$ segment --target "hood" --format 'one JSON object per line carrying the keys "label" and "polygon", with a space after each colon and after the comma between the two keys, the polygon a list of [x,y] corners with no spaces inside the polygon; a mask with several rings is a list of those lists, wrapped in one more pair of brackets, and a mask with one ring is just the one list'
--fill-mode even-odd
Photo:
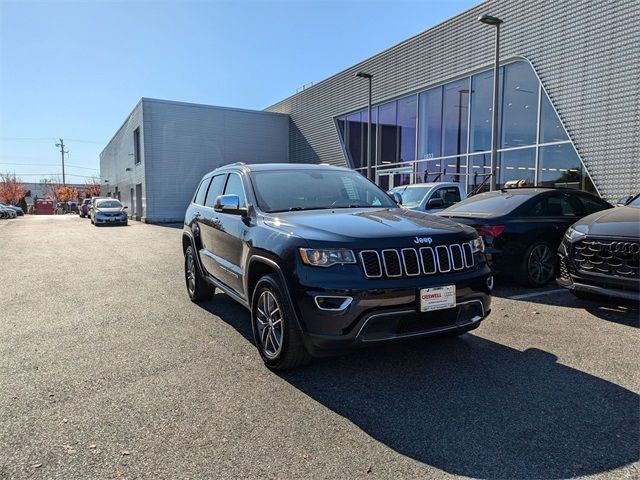
{"label": "hood", "polygon": [[476,237],[475,229],[455,223],[449,220],[425,213],[401,208],[390,209],[354,209],[316,210],[273,214],[265,217],[265,223],[273,228],[298,236],[311,242],[327,242],[347,244],[354,248],[379,246],[398,247],[423,246],[431,243],[435,245],[446,242],[461,241],[461,233],[465,240]]}
{"label": "hood", "polygon": [[573,228],[588,235],[608,237],[621,237],[640,238],[640,208],[636,207],[631,207],[623,206],[600,211],[583,218],[574,224]]}

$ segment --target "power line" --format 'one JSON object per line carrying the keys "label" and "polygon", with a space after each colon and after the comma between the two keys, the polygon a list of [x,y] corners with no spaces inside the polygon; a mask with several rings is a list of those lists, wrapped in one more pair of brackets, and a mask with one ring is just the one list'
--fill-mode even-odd
{"label": "power line", "polygon": [[[0,162],[0,165],[24,166],[58,166],[59,164],[30,163],[18,163],[4,162]],[[71,167],[81,169],[91,170],[96,171],[101,170],[97,168],[86,167],[75,165],[65,163],[65,167]]]}

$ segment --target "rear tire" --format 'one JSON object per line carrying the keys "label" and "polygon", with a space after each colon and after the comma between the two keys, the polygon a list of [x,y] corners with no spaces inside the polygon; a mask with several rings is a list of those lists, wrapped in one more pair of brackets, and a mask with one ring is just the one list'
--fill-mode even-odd
{"label": "rear tire", "polygon": [[526,250],[520,273],[519,280],[524,286],[538,288],[542,287],[556,277],[556,251],[552,248],[550,244],[544,241],[536,241]]}
{"label": "rear tire", "polygon": [[215,289],[208,284],[201,275],[196,262],[195,252],[192,246],[189,246],[185,252],[185,261],[184,265],[185,271],[185,280],[188,294],[191,301],[195,303],[212,299],[215,292]]}
{"label": "rear tire", "polygon": [[309,362],[311,357],[303,343],[302,334],[299,327],[292,307],[278,276],[273,273],[262,277],[257,284],[253,294],[251,310],[251,320],[255,344],[266,366],[274,370],[290,370],[301,366]]}

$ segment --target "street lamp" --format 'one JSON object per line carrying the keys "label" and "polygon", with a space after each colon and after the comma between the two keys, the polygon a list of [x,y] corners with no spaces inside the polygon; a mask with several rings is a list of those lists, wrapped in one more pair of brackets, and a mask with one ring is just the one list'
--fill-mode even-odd
{"label": "street lamp", "polygon": [[367,136],[367,178],[371,179],[371,170],[372,166],[371,161],[371,130],[372,108],[372,81],[373,75],[368,73],[362,72],[356,73],[356,77],[368,79],[368,113]]}
{"label": "street lamp", "polygon": [[477,19],[482,23],[496,27],[495,46],[494,74],[493,79],[492,125],[491,146],[491,167],[490,190],[496,190],[497,160],[497,144],[498,110],[499,66],[500,31],[500,25],[504,22],[497,17],[485,14]]}

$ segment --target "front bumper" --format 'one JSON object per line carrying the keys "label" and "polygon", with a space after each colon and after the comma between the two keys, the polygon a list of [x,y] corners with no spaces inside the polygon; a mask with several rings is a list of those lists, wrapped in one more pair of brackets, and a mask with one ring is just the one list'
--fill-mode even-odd
{"label": "front bumper", "polygon": [[[492,276],[489,268],[484,264],[478,270],[427,277],[377,280],[367,279],[347,282],[343,287],[337,278],[332,281],[319,282],[320,276],[307,277],[306,282],[291,290],[296,311],[305,335],[306,346],[313,355],[319,356],[347,351],[362,345],[413,337],[435,335],[450,332],[472,330],[490,313]],[[419,293],[421,288],[425,288],[446,285],[456,285],[456,307],[448,309],[420,313]],[[342,310],[322,310],[317,303],[317,297],[342,297],[350,299]],[[331,289],[324,285],[332,285]]]}
{"label": "front bumper", "polygon": [[98,224],[119,225],[123,225],[127,223],[128,219],[127,217],[100,217],[96,216],[94,219],[94,223]]}

